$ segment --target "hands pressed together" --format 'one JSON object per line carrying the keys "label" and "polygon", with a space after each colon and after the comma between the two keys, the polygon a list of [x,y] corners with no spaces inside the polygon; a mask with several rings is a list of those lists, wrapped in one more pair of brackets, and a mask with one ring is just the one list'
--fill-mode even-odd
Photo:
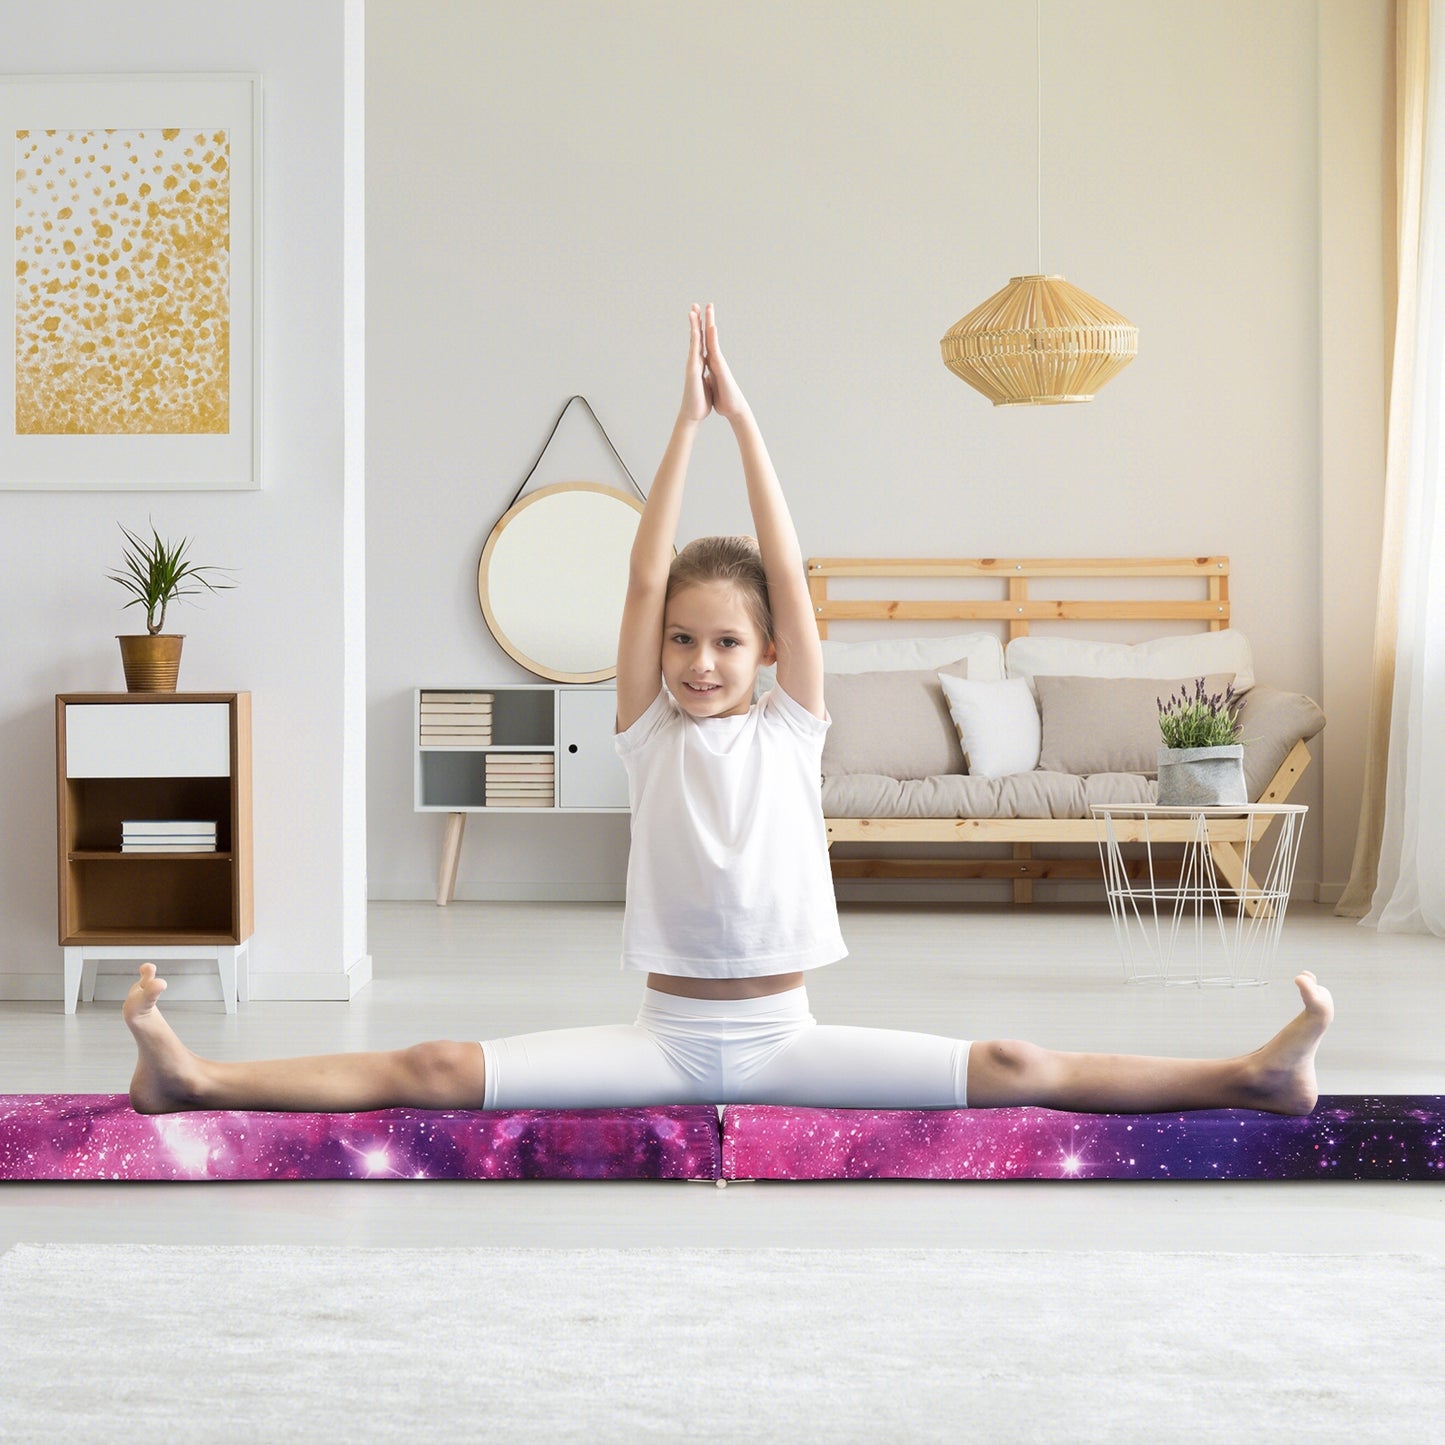
{"label": "hands pressed together", "polygon": [[694,303],[689,312],[690,337],[681,414],[684,419],[699,423],[713,410],[730,421],[747,413],[747,404],[731,373],[718,344],[713,303],[708,303],[705,310]]}

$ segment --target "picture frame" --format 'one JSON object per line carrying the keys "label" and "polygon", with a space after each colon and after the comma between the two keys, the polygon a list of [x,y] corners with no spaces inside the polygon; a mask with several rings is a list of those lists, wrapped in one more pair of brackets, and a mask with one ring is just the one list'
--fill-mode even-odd
{"label": "picture frame", "polygon": [[208,74],[0,77],[0,136],[12,148],[13,225],[0,238],[5,284],[0,287],[0,490],[251,490],[261,487],[262,275],[262,148],[260,75]]}

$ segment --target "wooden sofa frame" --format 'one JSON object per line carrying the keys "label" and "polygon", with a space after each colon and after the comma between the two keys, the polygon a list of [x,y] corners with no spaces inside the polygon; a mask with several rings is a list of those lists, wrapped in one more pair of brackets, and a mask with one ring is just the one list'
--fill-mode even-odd
{"label": "wooden sofa frame", "polygon": [[[1229,558],[1210,556],[1193,558],[1107,559],[1045,558],[913,559],[879,558],[812,558],[807,561],[808,582],[821,639],[828,639],[830,624],[856,622],[1002,622],[1007,641],[1030,634],[1031,625],[1055,622],[1201,622],[1209,632],[1229,627]],[[1034,857],[1034,845],[1098,844],[1094,819],[827,817],[828,846],[836,844],[997,844],[1010,851],[985,857],[919,859],[881,854],[831,860],[834,879],[990,878],[1012,880],[1015,904],[1031,903],[1036,879],[1103,879],[1099,859]],[[1069,583],[1076,579],[1143,580],[1195,578],[1205,596],[1185,599],[1175,595],[1114,600],[1088,596],[1034,596],[1029,589],[1033,582]],[[1211,820],[1210,850],[1219,874],[1238,893],[1258,886],[1244,871],[1244,842],[1257,843],[1270,827],[1270,817]],[[953,593],[967,590],[961,579],[988,579],[992,597],[954,595],[942,598],[839,598],[829,588],[834,579],[867,579],[917,583],[919,579],[959,579]],[[1303,740],[1295,744],[1258,801],[1284,803],[1312,758]],[[1186,843],[1193,832],[1190,820],[1154,820],[1148,826],[1154,843]],[[1121,842],[1142,841],[1144,822],[1116,819],[1114,829]]]}

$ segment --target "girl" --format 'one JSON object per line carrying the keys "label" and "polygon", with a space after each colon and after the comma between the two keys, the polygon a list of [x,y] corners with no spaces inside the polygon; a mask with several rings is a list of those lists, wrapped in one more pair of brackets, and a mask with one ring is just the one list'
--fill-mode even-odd
{"label": "girl", "polygon": [[[623,930],[623,966],[649,975],[637,1022],[472,1042],[431,1042],[403,1050],[262,1062],[205,1061],[185,1048],[155,1006],[166,983],[145,963],[123,1009],[140,1051],[130,1099],[141,1113],[196,1108],[354,1112],[391,1106],[498,1109],[741,1102],[895,1108],[1036,1105],[1070,1110],[1144,1112],[1236,1106],[1303,1115],[1317,1101],[1314,1055],[1333,1014],[1330,996],[1308,972],[1296,978],[1304,1010],[1261,1049],[1232,1059],[1200,1060],[1062,1053],[1019,1042],[974,1043],[925,1033],[817,1025],[808,1008],[803,973],[845,957],[829,871],[819,783],[826,715],[821,651],[796,534],[759,429],[719,348],[713,308],[693,307],[682,405],[636,535],[617,657],[617,748],[629,775],[633,830]],[[756,537],[705,538],[672,555],[687,466],[697,428],[712,411],[729,421],[739,448]],[[776,686],[753,700],[760,667],[776,663]]]}

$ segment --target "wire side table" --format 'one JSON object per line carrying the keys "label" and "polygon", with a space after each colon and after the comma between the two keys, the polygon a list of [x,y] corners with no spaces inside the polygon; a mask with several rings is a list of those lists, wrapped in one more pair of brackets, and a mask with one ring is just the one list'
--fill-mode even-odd
{"label": "wire side table", "polygon": [[[1137,804],[1092,804],[1111,915],[1122,956],[1125,982],[1202,987],[1260,986],[1268,982],[1264,971],[1276,956],[1296,864],[1306,805],[1263,803],[1210,807]],[[1177,880],[1156,856],[1156,847],[1183,845]],[[1254,846],[1273,823],[1279,827],[1271,855]],[[1128,844],[1140,844],[1144,856],[1131,868],[1122,850]],[[1251,864],[1266,859],[1261,882],[1254,879]]]}

